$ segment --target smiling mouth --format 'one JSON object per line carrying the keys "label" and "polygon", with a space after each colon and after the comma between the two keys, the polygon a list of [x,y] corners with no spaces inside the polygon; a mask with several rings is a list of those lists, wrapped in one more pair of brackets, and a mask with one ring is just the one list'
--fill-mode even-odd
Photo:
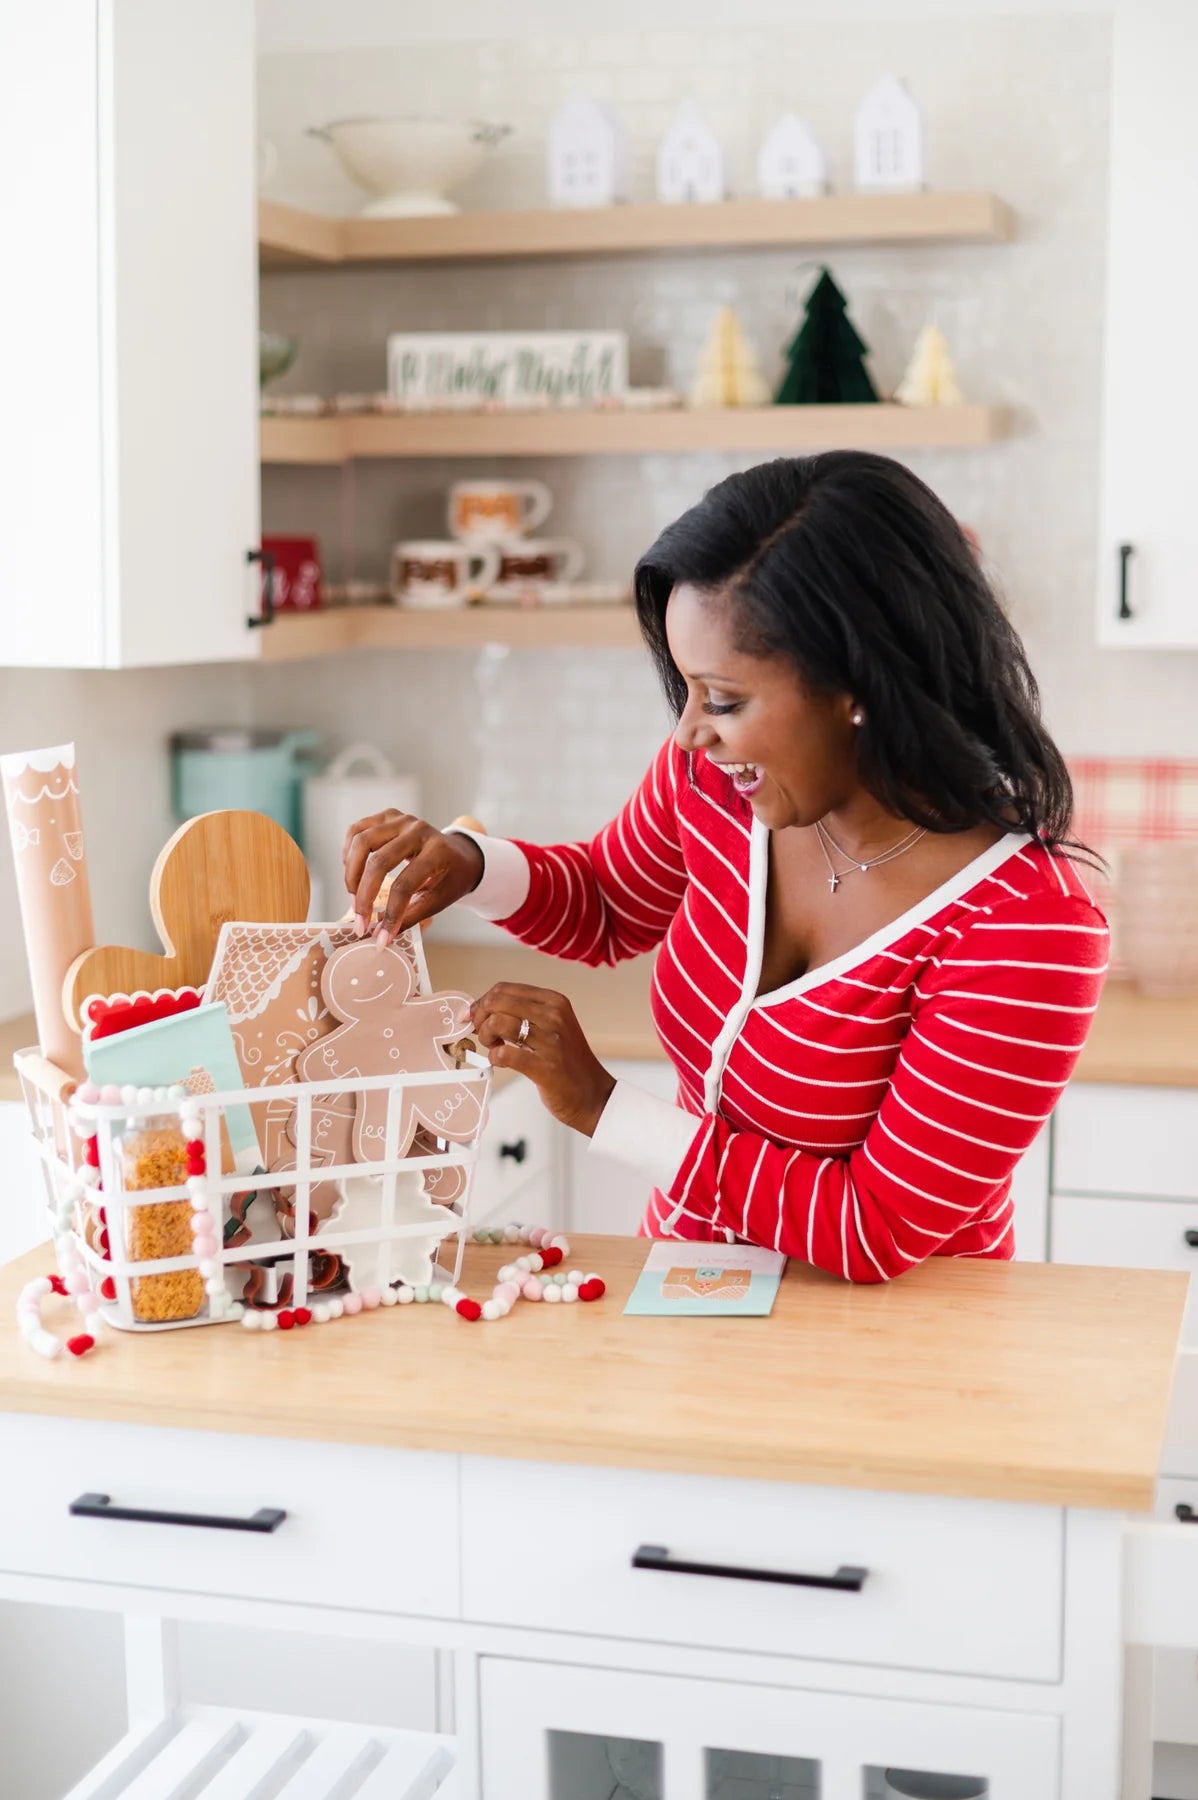
{"label": "smiling mouth", "polygon": [[757,792],[764,779],[764,771],[759,765],[753,764],[735,763],[720,765],[725,769],[738,793],[744,797],[749,797]]}

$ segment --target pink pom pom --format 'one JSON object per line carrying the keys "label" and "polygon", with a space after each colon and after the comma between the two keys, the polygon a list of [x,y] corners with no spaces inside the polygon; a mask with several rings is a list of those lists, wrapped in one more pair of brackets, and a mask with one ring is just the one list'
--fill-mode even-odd
{"label": "pink pom pom", "polygon": [[540,1301],[543,1297],[543,1287],[540,1281],[531,1275],[523,1285],[521,1292],[524,1298],[531,1301]]}
{"label": "pink pom pom", "polygon": [[376,1288],[369,1288],[362,1291],[361,1298],[364,1309],[373,1310],[379,1307],[381,1303],[381,1291]]}
{"label": "pink pom pom", "polygon": [[502,1299],[514,1304],[519,1297],[521,1290],[513,1281],[500,1284],[495,1288],[493,1298]]}
{"label": "pink pom pom", "polygon": [[94,1083],[88,1080],[76,1090],[76,1098],[85,1105],[95,1105],[100,1099],[100,1088]]}
{"label": "pink pom pom", "polygon": [[343,1310],[346,1315],[354,1316],[363,1310],[363,1297],[356,1293],[351,1293],[344,1296],[343,1301]]}
{"label": "pink pom pom", "polygon": [[89,1291],[79,1294],[76,1300],[76,1308],[80,1315],[85,1318],[97,1311],[99,1303],[96,1295]]}
{"label": "pink pom pom", "polygon": [[101,1088],[99,1095],[99,1103],[106,1106],[119,1105],[121,1101],[121,1087],[111,1084],[107,1084]]}
{"label": "pink pom pom", "polygon": [[218,1245],[216,1240],[212,1235],[198,1236],[193,1239],[193,1251],[196,1257],[202,1260],[216,1256],[218,1251]]}
{"label": "pink pom pom", "polygon": [[66,1347],[70,1354],[76,1357],[80,1357],[95,1347],[95,1339],[89,1334],[81,1333],[66,1340]]}
{"label": "pink pom pom", "polygon": [[547,1235],[546,1227],[534,1227],[528,1234],[529,1242],[534,1248],[539,1248],[542,1242]]}
{"label": "pink pom pom", "polygon": [[81,1268],[76,1268],[66,1277],[65,1286],[67,1292],[76,1296],[89,1292],[89,1281],[86,1271]]}

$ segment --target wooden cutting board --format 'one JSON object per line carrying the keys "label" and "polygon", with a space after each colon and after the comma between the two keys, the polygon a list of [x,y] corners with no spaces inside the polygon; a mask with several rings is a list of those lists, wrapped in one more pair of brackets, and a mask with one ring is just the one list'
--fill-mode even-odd
{"label": "wooden cutting board", "polygon": [[301,850],[281,826],[263,815],[244,811],[217,811],[186,822],[171,838],[156,861],[150,880],[150,910],[166,954],[160,956],[126,947],[102,946],[84,952],[69,969],[63,991],[64,1010],[74,1029],[80,1031],[81,1007],[91,996],[203,985],[208,976],[221,926],[231,920],[267,923],[303,922],[309,905],[309,873]]}

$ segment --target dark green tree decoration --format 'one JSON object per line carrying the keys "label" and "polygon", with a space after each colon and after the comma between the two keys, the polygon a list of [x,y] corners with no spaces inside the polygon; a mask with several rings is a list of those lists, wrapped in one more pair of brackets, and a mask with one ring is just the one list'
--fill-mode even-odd
{"label": "dark green tree decoration", "polygon": [[827,270],[823,268],[806,304],[804,321],[787,349],[787,369],[776,397],[776,405],[859,403],[877,402],[879,398],[863,362],[869,350],[846,315],[847,300]]}

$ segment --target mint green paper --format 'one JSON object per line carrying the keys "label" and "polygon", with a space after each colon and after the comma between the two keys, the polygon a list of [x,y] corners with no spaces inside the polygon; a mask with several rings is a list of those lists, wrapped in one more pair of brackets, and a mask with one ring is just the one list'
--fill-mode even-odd
{"label": "mint green paper", "polygon": [[628,1316],[761,1317],[771,1313],[787,1258],[758,1246],[668,1241],[654,1243],[623,1312]]}

